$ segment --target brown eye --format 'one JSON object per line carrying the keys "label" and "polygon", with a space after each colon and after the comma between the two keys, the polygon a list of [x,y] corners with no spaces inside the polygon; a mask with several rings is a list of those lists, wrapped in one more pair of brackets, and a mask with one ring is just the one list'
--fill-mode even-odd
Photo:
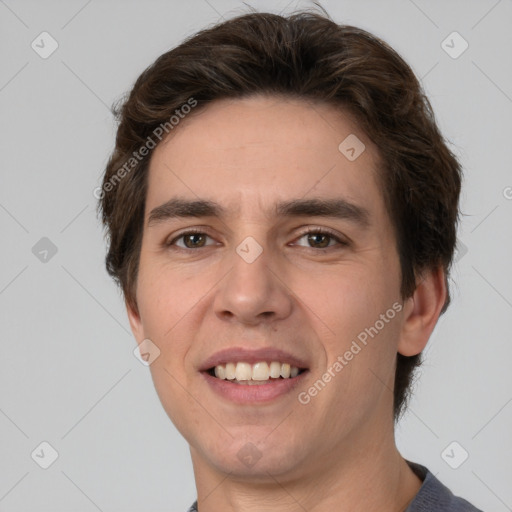
{"label": "brown eye", "polygon": [[317,248],[324,248],[328,247],[332,237],[328,235],[321,233],[312,233],[308,234],[308,242],[312,247]]}
{"label": "brown eye", "polygon": [[187,234],[183,236],[182,237],[184,244],[187,248],[193,248],[202,247],[205,245],[206,237],[204,234],[194,233],[190,234]]}
{"label": "brown eye", "polygon": [[207,246],[214,245],[214,240],[204,232],[196,231],[190,231],[181,234],[175,238],[171,241],[165,244],[168,247],[175,246],[181,249],[195,249],[202,248]]}
{"label": "brown eye", "polygon": [[311,228],[302,234],[297,240],[294,245],[297,245],[311,249],[319,249],[342,248],[348,246],[349,244],[335,234],[325,229],[317,229]]}

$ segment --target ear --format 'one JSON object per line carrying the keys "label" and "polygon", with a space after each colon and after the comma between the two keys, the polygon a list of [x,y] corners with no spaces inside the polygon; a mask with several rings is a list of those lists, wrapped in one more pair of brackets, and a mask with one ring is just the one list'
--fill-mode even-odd
{"label": "ear", "polygon": [[400,339],[398,346],[398,352],[404,356],[413,356],[419,354],[425,347],[434,329],[440,315],[447,296],[447,289],[446,276],[442,267],[438,267],[424,272],[421,276],[414,292],[413,296],[407,299],[404,305],[404,313],[403,322]]}
{"label": "ear", "polygon": [[132,332],[138,344],[145,339],[143,327],[139,312],[136,303],[132,303],[125,299],[125,305],[127,312],[127,314]]}

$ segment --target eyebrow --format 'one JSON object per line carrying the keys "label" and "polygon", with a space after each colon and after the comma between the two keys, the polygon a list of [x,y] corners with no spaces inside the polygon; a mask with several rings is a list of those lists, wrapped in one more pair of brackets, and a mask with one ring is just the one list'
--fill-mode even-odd
{"label": "eyebrow", "polygon": [[276,204],[276,209],[277,215],[288,217],[302,217],[311,216],[326,217],[347,220],[364,227],[370,226],[370,212],[365,208],[341,198],[331,199],[325,199],[313,198],[311,199],[298,199]]}
{"label": "eyebrow", "polygon": [[[277,203],[275,207],[275,215],[285,217],[325,217],[347,220],[365,228],[370,225],[370,214],[367,209],[341,198],[329,199],[311,198],[313,199],[298,199]],[[228,211],[216,202],[208,200],[188,200],[177,198],[172,198],[163,204],[151,210],[148,219],[148,227],[152,226],[173,218],[226,217]]]}
{"label": "eyebrow", "polygon": [[187,200],[174,198],[151,210],[148,220],[148,227],[173,218],[202,217],[221,217],[225,216],[225,209],[215,202],[207,200]]}

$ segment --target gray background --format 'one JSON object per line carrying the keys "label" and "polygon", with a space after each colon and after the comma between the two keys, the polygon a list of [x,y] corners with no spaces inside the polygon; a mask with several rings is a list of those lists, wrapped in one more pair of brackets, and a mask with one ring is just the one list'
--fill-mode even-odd
{"label": "gray background", "polygon": [[[0,376],[0,511],[184,511],[196,496],[188,449],[159,404],[148,370],[131,354],[135,346],[120,296],[104,269],[104,243],[93,196],[114,141],[115,127],[109,108],[156,57],[201,27],[248,10],[241,2],[225,0],[157,1],[42,1],[0,0],[0,72],[1,150],[0,227],[2,238],[0,277],[1,343]],[[460,249],[452,277],[453,302],[432,336],[410,409],[397,429],[397,440],[404,457],[427,465],[444,483],[485,511],[512,511],[512,401],[510,323],[512,308],[511,236],[512,192],[512,124],[512,0],[450,1],[403,0],[385,1],[323,1],[334,20],[363,27],[384,38],[406,58],[422,81],[434,107],[440,126],[464,165],[463,218],[459,233]],[[455,60],[446,53],[441,42],[455,30],[469,43],[469,48]],[[30,46],[43,30],[49,32],[60,47],[45,60]],[[45,440],[60,454],[48,469],[42,469],[30,455]],[[258,10],[287,11],[310,4],[250,1]],[[45,236],[58,248],[44,257]],[[449,466],[461,461],[465,449],[470,457],[456,470]],[[448,41],[457,51],[462,40]]]}

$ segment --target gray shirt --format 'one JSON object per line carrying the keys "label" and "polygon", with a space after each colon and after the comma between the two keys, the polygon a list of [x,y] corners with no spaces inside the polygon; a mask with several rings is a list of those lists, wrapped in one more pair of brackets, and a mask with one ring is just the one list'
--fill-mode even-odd
{"label": "gray shirt", "polygon": [[[483,512],[476,508],[464,499],[454,496],[452,492],[446,487],[425,467],[418,464],[407,461],[410,466],[413,470],[423,482],[419,491],[408,507],[405,512]],[[188,512],[198,512],[197,501],[189,508]]]}
{"label": "gray shirt", "polygon": [[405,512],[483,512],[462,498],[454,496],[452,492],[445,486],[425,467],[421,465],[407,461],[411,468],[423,482],[422,486],[413,500]]}

